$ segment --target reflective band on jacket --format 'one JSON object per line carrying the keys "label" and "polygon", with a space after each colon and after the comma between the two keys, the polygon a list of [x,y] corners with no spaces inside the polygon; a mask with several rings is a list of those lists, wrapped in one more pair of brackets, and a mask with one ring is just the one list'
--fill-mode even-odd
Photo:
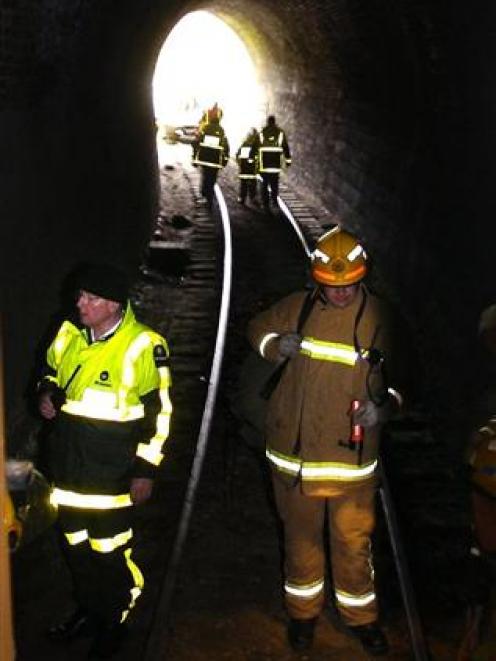
{"label": "reflective band on jacket", "polygon": [[264,356],[265,358],[265,348],[268,342],[273,339],[279,337],[279,334],[275,333],[269,333],[263,337],[259,345],[259,351],[263,358]]}
{"label": "reflective band on jacket", "polygon": [[72,326],[68,324],[64,323],[61,328],[54,342],[54,353],[56,358],[57,364],[60,364],[62,357],[66,347],[72,338],[76,334]]}
{"label": "reflective band on jacket", "polygon": [[293,475],[301,475],[302,480],[313,481],[334,480],[351,482],[369,477],[374,474],[378,461],[374,460],[360,466],[334,462],[311,462],[303,461],[297,457],[289,456],[267,448],[266,451],[266,456],[281,472]]}
{"label": "reflective band on jacket", "polygon": [[260,173],[281,173],[282,167],[280,163],[278,165],[272,164],[271,166],[264,164],[264,154],[278,154],[282,158],[283,153],[283,149],[280,147],[272,147],[264,146],[260,147],[259,151]]}
{"label": "reflective band on jacket", "polygon": [[399,407],[402,407],[403,403],[403,398],[401,394],[398,391],[391,387],[388,387],[387,391],[389,395],[390,395],[395,398]]}
{"label": "reflective band on jacket", "polygon": [[156,429],[155,434],[148,443],[139,443],[137,448],[136,455],[157,466],[160,464],[163,458],[162,448],[169,435],[170,424],[170,420],[172,412],[172,405],[169,397],[170,375],[170,371],[166,366],[158,369],[160,377],[160,391],[161,409],[156,419]]}
{"label": "reflective band on jacket", "polygon": [[69,414],[96,419],[110,421],[124,422],[143,418],[144,412],[144,405],[128,406],[124,409],[115,408],[115,404],[117,399],[114,393],[109,393],[96,390],[87,387],[81,401],[69,400],[61,407],[61,410]]}
{"label": "reflective band on jacket", "polygon": [[335,590],[335,595],[338,602],[344,605],[351,607],[363,607],[368,605],[374,601],[376,597],[374,592],[370,592],[364,595],[356,596],[339,590]]}
{"label": "reflective band on jacket", "polygon": [[368,355],[368,351],[362,351],[360,354],[356,352],[354,346],[340,343],[320,341],[310,337],[304,337],[300,346],[300,353],[314,359],[340,363],[350,366],[354,366],[359,358],[364,358]]}
{"label": "reflective band on jacket", "polygon": [[58,488],[54,488],[51,493],[50,498],[51,504],[72,507],[103,510],[116,509],[127,507],[132,505],[130,494],[110,495],[95,495],[83,494]]}
{"label": "reflective band on jacket", "polygon": [[308,584],[297,584],[286,582],[284,586],[285,591],[289,594],[296,597],[305,599],[311,598],[317,595],[323,590],[324,586],[324,579],[320,579]]}

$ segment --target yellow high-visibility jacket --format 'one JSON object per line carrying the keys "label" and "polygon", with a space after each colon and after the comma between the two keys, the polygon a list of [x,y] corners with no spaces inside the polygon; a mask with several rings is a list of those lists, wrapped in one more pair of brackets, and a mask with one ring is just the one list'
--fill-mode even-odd
{"label": "yellow high-visibility jacket", "polygon": [[131,477],[151,477],[163,458],[162,449],[168,436],[172,407],[169,395],[171,380],[168,364],[169,350],[164,338],[136,320],[129,303],[123,319],[115,332],[107,338],[91,342],[88,329],[80,329],[67,320],[63,323],[47,352],[47,369],[39,389],[66,391],[50,437],[50,463],[54,482],[59,489],[88,494],[119,494],[128,491]]}
{"label": "yellow high-visibility jacket", "polygon": [[[319,495],[332,495],[334,489],[374,482],[378,448],[379,426],[365,430],[361,463],[357,465],[358,451],[349,449],[346,444],[350,437],[350,407],[352,399],[363,401],[371,397],[387,397],[387,385],[378,366],[372,367],[368,359],[371,347],[387,356],[386,339],[386,312],[378,299],[367,292],[362,285],[355,300],[345,309],[336,308],[318,296],[301,332],[303,339],[298,354],[289,360],[281,379],[269,401],[266,425],[266,453],[274,471],[289,484],[300,483],[304,493]],[[253,347],[268,360],[277,361],[279,335],[295,332],[306,292],[299,292],[285,298],[260,314],[248,324],[248,338]],[[355,327],[359,347],[355,346]]]}

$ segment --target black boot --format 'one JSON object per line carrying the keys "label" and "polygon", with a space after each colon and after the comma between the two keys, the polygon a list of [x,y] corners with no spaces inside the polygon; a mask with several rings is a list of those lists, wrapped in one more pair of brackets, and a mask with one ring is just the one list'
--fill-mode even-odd
{"label": "black boot", "polygon": [[87,612],[82,609],[77,609],[71,616],[62,622],[50,627],[47,632],[47,636],[52,640],[56,642],[68,642],[76,638],[90,635],[93,630],[93,622]]}
{"label": "black boot", "polygon": [[303,620],[301,619],[291,619],[288,625],[287,634],[289,643],[293,650],[298,651],[304,651],[310,649],[313,643],[315,625],[317,618]]}
{"label": "black boot", "polygon": [[348,627],[351,634],[358,639],[365,651],[373,656],[379,656],[387,653],[389,649],[388,640],[376,621],[368,624]]}

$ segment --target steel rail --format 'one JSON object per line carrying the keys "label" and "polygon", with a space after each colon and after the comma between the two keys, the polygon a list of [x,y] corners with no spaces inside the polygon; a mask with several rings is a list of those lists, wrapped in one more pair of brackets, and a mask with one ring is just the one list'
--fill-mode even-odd
{"label": "steel rail", "polygon": [[308,258],[311,259],[311,252],[308,246],[308,244],[304,236],[300,227],[289,208],[284,201],[279,195],[277,201],[279,207],[284,215],[288,220],[292,226],[301,243],[304,250]]}
{"label": "steel rail", "polygon": [[410,639],[415,661],[429,661],[431,658],[423,631],[419,614],[417,609],[415,596],[409,570],[408,563],[401,537],[395,509],[383,463],[379,459],[379,471],[380,481],[379,492],[388,530],[395,563],[408,624]]}
{"label": "steel rail", "polygon": [[[192,466],[189,478],[177,533],[174,542],[172,552],[155,611],[145,652],[144,661],[154,661],[165,658],[168,640],[166,634],[170,618],[171,604],[183,548],[188,532],[197,489],[202,469],[215,407],[223,358],[230,304],[232,281],[232,238],[228,210],[220,188],[217,183],[214,188],[224,232],[223,282],[216,341],[204,408]],[[152,634],[156,627],[159,635]]]}

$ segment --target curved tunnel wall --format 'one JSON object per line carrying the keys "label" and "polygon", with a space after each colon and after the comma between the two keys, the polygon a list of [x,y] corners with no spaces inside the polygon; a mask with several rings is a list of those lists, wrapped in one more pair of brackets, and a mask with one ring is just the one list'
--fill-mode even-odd
{"label": "curved tunnel wall", "polygon": [[92,256],[117,260],[131,271],[136,267],[156,210],[157,187],[151,83],[156,58],[167,33],[185,13],[198,9],[211,10],[233,27],[246,42],[266,88],[269,105],[289,134],[293,148],[292,183],[311,199],[324,203],[334,217],[363,236],[373,257],[383,287],[409,321],[424,364],[425,380],[450,408],[463,395],[451,373],[471,376],[468,354],[478,313],[494,294],[487,246],[493,235],[491,178],[494,98],[489,61],[493,51],[489,27],[495,23],[489,3],[474,19],[461,2],[452,2],[448,9],[417,1],[291,0],[276,5],[268,0],[194,2],[66,0],[23,0],[0,5],[6,35],[0,127],[4,156],[3,179],[2,266],[5,362],[10,430],[15,428],[38,341],[57,304],[61,278],[75,262]]}

